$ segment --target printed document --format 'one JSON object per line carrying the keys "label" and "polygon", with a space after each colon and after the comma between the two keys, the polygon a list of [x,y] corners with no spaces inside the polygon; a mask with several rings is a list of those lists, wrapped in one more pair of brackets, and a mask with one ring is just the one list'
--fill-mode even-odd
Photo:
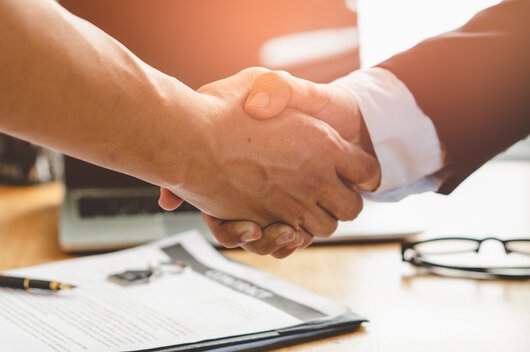
{"label": "printed document", "polygon": [[[269,331],[332,318],[344,314],[348,308],[289,284],[271,275],[227,259],[208,244],[199,233],[188,232],[146,245],[113,253],[75,259],[10,271],[3,274],[54,280],[76,285],[76,289],[52,293],[0,288],[0,351],[40,351],[44,352],[142,350]],[[115,274],[146,271],[148,268],[156,268],[156,274],[146,281],[119,282],[108,278]]]}

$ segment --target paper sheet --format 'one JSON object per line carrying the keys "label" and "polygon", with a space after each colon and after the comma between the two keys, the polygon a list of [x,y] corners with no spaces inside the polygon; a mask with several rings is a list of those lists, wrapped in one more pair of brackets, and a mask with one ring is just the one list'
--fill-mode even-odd
{"label": "paper sheet", "polygon": [[[59,280],[77,285],[77,289],[57,293],[31,292],[4,288],[0,288],[0,351],[54,351],[97,351],[140,350],[272,330],[336,316],[346,312],[347,308],[288,284],[268,274],[228,260],[216,251],[197,233],[184,233],[144,246],[120,252],[53,263],[8,272],[13,275],[25,275],[36,278]],[[169,270],[146,284],[124,287],[107,280],[109,275],[132,269],[145,269],[151,261],[167,262],[170,258],[185,261],[191,267],[179,274]]]}

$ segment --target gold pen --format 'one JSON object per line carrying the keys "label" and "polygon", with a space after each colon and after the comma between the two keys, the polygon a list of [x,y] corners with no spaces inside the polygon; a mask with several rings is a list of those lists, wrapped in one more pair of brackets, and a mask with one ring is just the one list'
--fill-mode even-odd
{"label": "gold pen", "polygon": [[0,275],[0,287],[7,287],[11,288],[28,290],[31,289],[39,289],[53,291],[57,291],[65,289],[71,289],[76,287],[76,286],[69,284],[62,283],[57,281],[52,281],[40,280],[24,277],[16,277],[6,276]]}

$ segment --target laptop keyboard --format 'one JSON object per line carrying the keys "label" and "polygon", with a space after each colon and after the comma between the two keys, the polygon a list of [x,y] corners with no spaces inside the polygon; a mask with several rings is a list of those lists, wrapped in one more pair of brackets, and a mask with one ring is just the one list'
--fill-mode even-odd
{"label": "laptop keyboard", "polygon": [[[79,211],[81,217],[104,217],[121,216],[164,213],[165,211],[158,206],[158,195],[143,195],[141,196],[113,197],[85,197],[78,200]],[[185,203],[174,212],[192,212],[199,210],[188,203]]]}

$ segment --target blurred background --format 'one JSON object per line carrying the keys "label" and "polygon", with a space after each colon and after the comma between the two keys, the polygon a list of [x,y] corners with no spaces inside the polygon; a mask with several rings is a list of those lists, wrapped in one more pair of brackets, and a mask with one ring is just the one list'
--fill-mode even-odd
{"label": "blurred background", "polygon": [[[144,61],[162,71],[177,78],[187,85],[195,89],[206,83],[231,75],[246,67],[266,65],[260,58],[262,47],[272,39],[288,35],[329,29],[352,28],[357,22],[356,13],[349,11],[344,0],[270,0],[266,1],[244,0],[111,0],[64,0],[60,3],[74,13],[96,25],[120,41]],[[319,57],[299,58],[300,62],[286,62],[292,72],[309,79],[327,81],[358,67],[357,52],[350,51],[347,59],[336,58],[341,64],[320,62],[318,73],[306,69],[299,63],[310,61],[320,61],[330,55],[323,51]],[[264,58],[277,67],[285,62],[276,58]],[[326,45],[318,40],[308,44],[312,47]],[[333,52],[335,56],[345,55],[346,49],[339,53]],[[345,41],[344,46],[351,49],[352,43]],[[336,40],[332,34],[325,39]]]}

